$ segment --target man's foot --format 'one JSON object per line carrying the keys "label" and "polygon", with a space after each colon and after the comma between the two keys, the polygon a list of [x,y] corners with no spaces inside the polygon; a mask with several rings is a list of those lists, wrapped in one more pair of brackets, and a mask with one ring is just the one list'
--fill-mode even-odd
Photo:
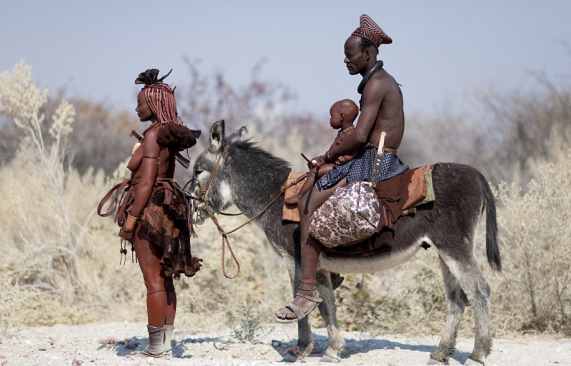
{"label": "man's foot", "polygon": [[297,205],[300,201],[303,195],[297,194],[293,196],[286,199],[285,198],[285,203],[291,205]]}
{"label": "man's foot", "polygon": [[295,323],[302,319],[311,313],[322,301],[316,289],[314,288],[310,290],[306,290],[300,289],[296,295],[294,301],[290,302],[283,308],[276,313],[276,321],[280,323]]}

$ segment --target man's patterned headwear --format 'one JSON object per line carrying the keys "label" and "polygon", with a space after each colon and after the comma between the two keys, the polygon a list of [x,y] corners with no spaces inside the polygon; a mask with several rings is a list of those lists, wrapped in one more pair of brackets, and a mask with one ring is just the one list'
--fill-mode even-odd
{"label": "man's patterned headwear", "polygon": [[359,36],[366,39],[370,41],[378,48],[381,44],[388,44],[392,43],[392,39],[386,34],[374,20],[364,13],[360,18],[360,25],[352,34],[352,36]]}

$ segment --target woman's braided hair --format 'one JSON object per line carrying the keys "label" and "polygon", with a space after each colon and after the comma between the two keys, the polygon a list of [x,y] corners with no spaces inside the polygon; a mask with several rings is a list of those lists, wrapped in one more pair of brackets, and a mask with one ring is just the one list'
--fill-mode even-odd
{"label": "woman's braided hair", "polygon": [[146,101],[152,112],[157,118],[157,124],[161,127],[157,137],[157,142],[161,145],[167,146],[177,151],[188,149],[196,144],[196,140],[200,135],[200,131],[188,129],[182,122],[178,116],[174,94],[176,87],[173,89],[162,81],[172,72],[172,69],[164,76],[157,78],[159,70],[155,69],[148,69],[137,77],[134,84],[143,84],[144,86],[142,90]]}
{"label": "woman's braided hair", "polygon": [[173,123],[180,125],[183,125],[178,116],[174,94],[174,89],[162,81],[172,73],[172,69],[165,75],[159,78],[157,78],[159,71],[158,69],[149,69],[139,75],[135,81],[135,84],[143,84],[144,97],[152,112],[157,118],[157,123],[161,125]]}

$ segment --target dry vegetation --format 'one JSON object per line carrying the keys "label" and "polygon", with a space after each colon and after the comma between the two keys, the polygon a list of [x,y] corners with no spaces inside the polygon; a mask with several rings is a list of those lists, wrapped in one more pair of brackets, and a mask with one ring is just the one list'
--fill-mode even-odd
{"label": "dry vegetation", "polygon": [[[103,106],[77,100],[72,103],[51,99],[33,83],[30,67],[20,62],[12,71],[2,73],[0,81],[0,148],[3,152],[0,186],[0,241],[3,251],[0,261],[0,326],[67,324],[96,321],[145,320],[144,282],[136,264],[119,265],[118,229],[110,219],[101,219],[94,213],[97,202],[119,177],[126,174],[123,162],[133,141],[126,137],[135,124],[125,113],[110,113]],[[546,87],[535,95],[487,95],[481,102],[483,114],[473,117],[446,116],[410,118],[401,156],[412,166],[438,160],[470,163],[485,172],[489,180],[495,183],[504,271],[496,275],[489,270],[484,259],[484,235],[481,227],[477,235],[476,253],[492,289],[493,324],[496,335],[530,332],[554,332],[570,336],[571,296],[571,254],[567,249],[571,230],[569,225],[571,169],[570,130],[571,88],[557,88],[544,79],[539,85]],[[208,223],[198,228],[199,238],[193,241],[193,253],[206,261],[198,276],[178,282],[179,310],[178,322],[192,330],[244,316],[244,309],[261,314],[261,322],[272,323],[273,313],[291,296],[285,267],[271,249],[261,231],[252,223],[229,237],[242,267],[238,279],[226,280],[221,271],[221,240],[214,225]],[[190,83],[179,87],[189,104],[180,106],[183,121],[207,131],[212,122],[225,117],[230,130],[247,124],[263,147],[290,161],[297,171],[304,169],[302,161],[292,161],[293,156],[319,154],[330,141],[315,141],[316,136],[334,135],[327,124],[311,115],[292,115],[281,112],[293,96],[286,87],[252,78],[252,83],[239,91],[227,84],[222,74],[206,77],[190,66]],[[358,332],[365,338],[385,333],[440,333],[447,307],[435,252],[430,250],[421,252],[415,260],[389,272],[364,275],[348,275],[337,293],[339,318],[343,328]],[[239,217],[220,217],[223,228],[232,229],[245,220]],[[471,332],[471,311],[468,307],[462,332]],[[318,315],[314,313],[312,323],[319,324]],[[235,270],[229,262],[228,272]],[[102,145],[96,141],[112,141]]]}

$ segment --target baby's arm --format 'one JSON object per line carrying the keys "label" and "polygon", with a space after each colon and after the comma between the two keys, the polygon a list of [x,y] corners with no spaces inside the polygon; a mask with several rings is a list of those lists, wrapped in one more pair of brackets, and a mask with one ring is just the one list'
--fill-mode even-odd
{"label": "baby's arm", "polygon": [[348,162],[353,160],[358,154],[357,152],[355,155],[356,156],[350,155],[345,155],[338,157],[335,163],[335,164],[340,165],[342,165]]}

